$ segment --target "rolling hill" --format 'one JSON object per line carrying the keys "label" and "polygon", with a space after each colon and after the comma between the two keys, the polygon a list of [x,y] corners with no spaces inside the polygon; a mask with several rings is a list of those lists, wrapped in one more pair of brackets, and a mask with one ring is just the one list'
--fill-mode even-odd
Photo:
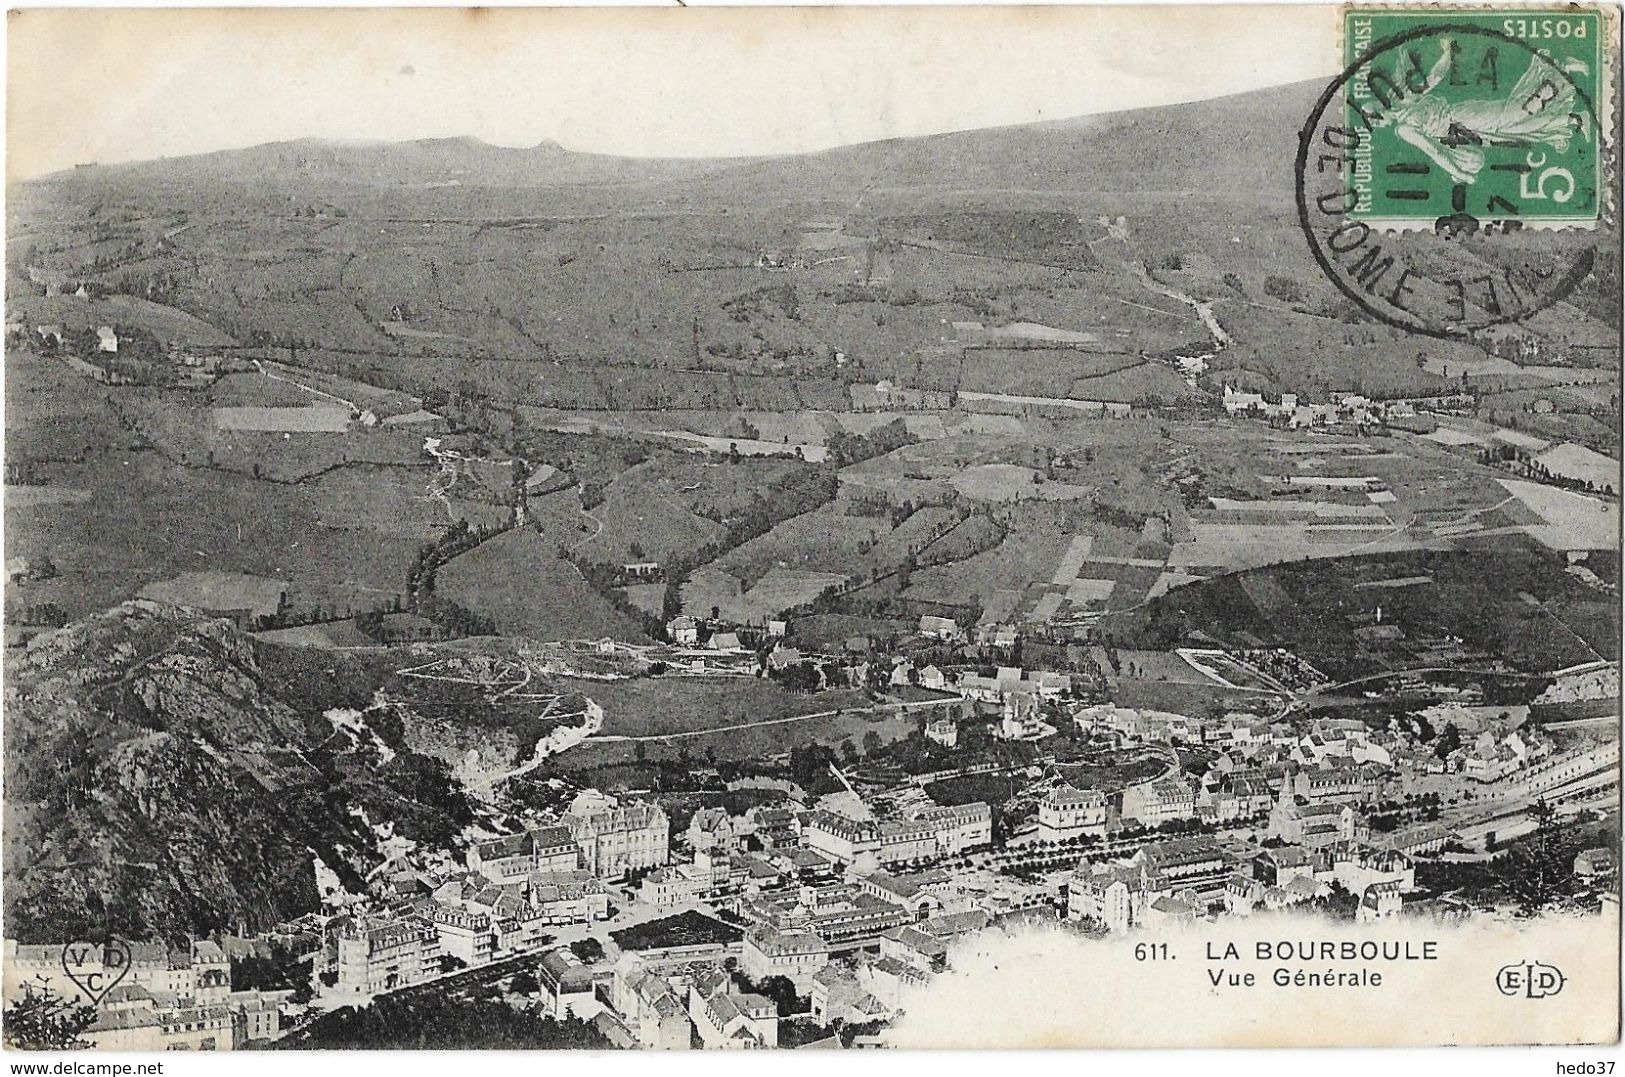
{"label": "rolling hill", "polygon": [[[1208,301],[1234,344],[1215,357],[1202,389],[1233,383],[1316,399],[1338,390],[1380,394],[1440,392],[1444,383],[1421,364],[1484,359],[1481,347],[1463,341],[1425,341],[1372,320],[1326,281],[1299,231],[1292,195],[1295,146],[1321,85],[1310,81],[1203,101],[1048,122],[874,142],[793,157],[649,161],[578,153],[550,144],[511,150],[468,139],[363,144],[298,141],[150,162],[81,168],[12,187],[11,294],[36,292],[38,279],[79,280],[163,302],[248,345],[287,344],[303,349],[309,363],[424,394],[464,379],[505,404],[576,408],[660,408],[706,406],[774,408],[838,379],[964,390],[952,362],[963,341],[944,335],[943,325],[1028,323],[1093,340],[1128,362],[1208,345],[1210,333],[1175,293]],[[1619,251],[1606,245],[1597,270],[1562,304],[1526,327],[1542,363],[1617,369]],[[1060,397],[1106,390],[1059,363],[1054,377],[1022,393]],[[1438,252],[1437,263],[1483,272],[1485,256],[1464,245]]]}

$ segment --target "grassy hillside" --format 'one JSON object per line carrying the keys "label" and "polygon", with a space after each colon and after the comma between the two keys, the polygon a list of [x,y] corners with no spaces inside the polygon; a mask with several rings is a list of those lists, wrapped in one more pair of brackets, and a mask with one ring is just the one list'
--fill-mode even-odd
{"label": "grassy hillside", "polygon": [[[1296,136],[1320,86],[1300,84],[1207,101],[1079,119],[865,144],[791,158],[681,162],[597,158],[548,147],[509,151],[463,139],[393,145],[279,144],[198,157],[75,171],[14,188],[13,226],[32,237],[12,250],[13,296],[38,290],[18,272],[25,266],[154,299],[248,345],[291,345],[305,360],[415,393],[447,392],[463,381],[506,403],[582,408],[845,409],[845,384],[887,378],[948,391],[998,388],[1027,395],[1178,401],[1189,394],[1170,371],[1154,367],[1104,374],[1097,358],[1001,356],[982,370],[955,323],[1030,324],[1112,358],[1113,369],[1201,346],[1209,337],[1191,309],[1158,287],[1209,300],[1236,343],[1215,358],[1205,389],[1230,381],[1301,393],[1435,391],[1442,380],[1418,369],[1429,358],[1484,354],[1472,345],[1426,344],[1370,321],[1324,280],[1300,235],[1290,199]],[[1610,253],[1567,306],[1531,324],[1543,360],[1617,367],[1617,259]],[[1482,265],[1466,246],[1444,257],[1473,270]]]}
{"label": "grassy hillside", "polygon": [[646,640],[635,624],[601,599],[572,564],[558,557],[557,548],[536,530],[517,528],[491,539],[439,569],[436,593],[493,620],[500,634],[543,640],[613,638],[629,641]]}

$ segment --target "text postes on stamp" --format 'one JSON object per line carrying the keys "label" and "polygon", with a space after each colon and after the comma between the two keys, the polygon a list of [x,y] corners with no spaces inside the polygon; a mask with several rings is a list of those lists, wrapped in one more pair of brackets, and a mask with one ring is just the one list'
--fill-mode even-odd
{"label": "text postes on stamp", "polygon": [[1301,136],[1296,177],[1300,222],[1314,255],[1327,275],[1353,301],[1388,324],[1432,336],[1461,336],[1527,318],[1563,299],[1592,272],[1605,230],[1599,228],[1610,174],[1606,132],[1599,119],[1598,94],[1606,93],[1598,40],[1607,31],[1598,11],[1535,12],[1477,8],[1470,11],[1352,9],[1345,15],[1346,70],[1324,91]]}
{"label": "text postes on stamp", "polygon": [[1349,216],[1388,227],[1465,213],[1482,220],[1591,224],[1599,216],[1600,138],[1595,107],[1602,68],[1602,17],[1597,11],[1451,11],[1354,10],[1344,14],[1344,61],[1354,73],[1341,94],[1345,121],[1367,135],[1355,157],[1354,188],[1359,197]]}

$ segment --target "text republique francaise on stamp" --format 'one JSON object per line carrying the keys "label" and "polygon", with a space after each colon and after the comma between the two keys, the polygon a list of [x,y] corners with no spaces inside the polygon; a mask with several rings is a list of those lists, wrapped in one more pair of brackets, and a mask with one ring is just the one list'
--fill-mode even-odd
{"label": "text republique francaise on stamp", "polygon": [[1300,222],[1321,269],[1352,301],[1386,322],[1424,335],[1461,337],[1527,318],[1562,300],[1595,266],[1613,159],[1604,40],[1612,30],[1601,11],[1577,9],[1348,9],[1343,14],[1345,70],[1325,91],[1302,131],[1296,176]]}

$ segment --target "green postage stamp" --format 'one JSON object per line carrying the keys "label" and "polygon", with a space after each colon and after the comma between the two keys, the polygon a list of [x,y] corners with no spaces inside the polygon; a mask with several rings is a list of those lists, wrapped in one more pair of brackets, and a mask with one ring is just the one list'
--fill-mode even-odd
{"label": "green postage stamp", "polygon": [[1351,153],[1350,190],[1357,199],[1346,215],[1376,227],[1413,227],[1457,216],[1481,221],[1520,222],[1523,227],[1594,226],[1602,209],[1607,180],[1603,166],[1605,74],[1604,53],[1608,25],[1599,11],[1575,8],[1451,9],[1352,7],[1344,11],[1344,62],[1350,69],[1342,88],[1348,127],[1365,135]]}

